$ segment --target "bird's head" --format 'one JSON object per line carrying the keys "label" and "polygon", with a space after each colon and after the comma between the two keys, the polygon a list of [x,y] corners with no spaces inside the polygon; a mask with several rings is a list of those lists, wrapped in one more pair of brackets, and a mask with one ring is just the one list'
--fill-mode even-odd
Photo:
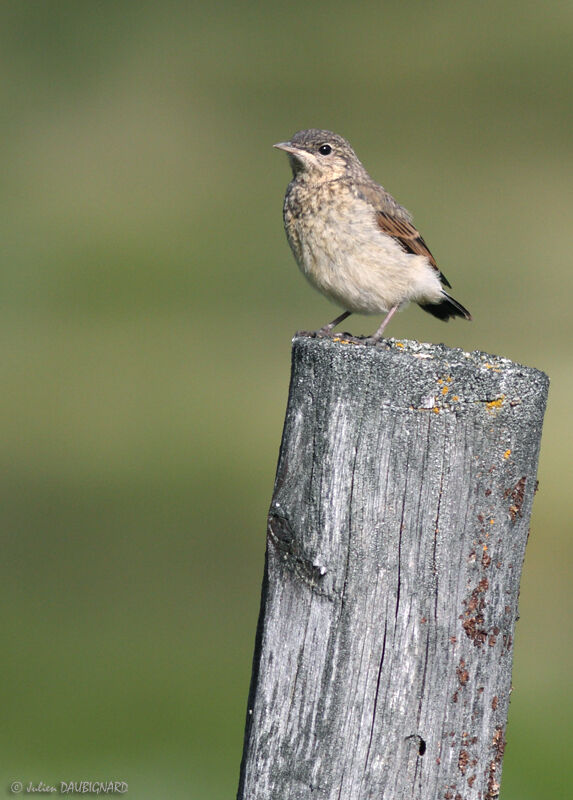
{"label": "bird's head", "polygon": [[349,143],[342,137],[328,130],[310,129],[297,132],[289,141],[274,144],[275,148],[285,151],[288,155],[294,178],[299,178],[318,183],[335,180],[347,176],[363,173],[364,169]]}

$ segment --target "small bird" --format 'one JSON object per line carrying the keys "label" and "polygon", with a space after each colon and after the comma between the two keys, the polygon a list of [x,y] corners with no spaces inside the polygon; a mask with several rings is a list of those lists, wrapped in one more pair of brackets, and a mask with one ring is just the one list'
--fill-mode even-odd
{"label": "small bird", "polygon": [[371,178],[348,142],[340,136],[328,130],[311,129],[298,131],[289,141],[277,143],[274,147],[287,152],[293,175],[286,192],[283,210],[284,225],[288,241],[298,265],[312,285],[344,309],[342,314],[319,330],[319,334],[328,334],[352,313],[372,314],[387,313],[371,341],[380,339],[390,319],[410,302],[417,302],[422,309],[445,321],[456,316],[471,320],[471,314],[444,290],[450,285],[412,221],[411,215],[380,185]]}

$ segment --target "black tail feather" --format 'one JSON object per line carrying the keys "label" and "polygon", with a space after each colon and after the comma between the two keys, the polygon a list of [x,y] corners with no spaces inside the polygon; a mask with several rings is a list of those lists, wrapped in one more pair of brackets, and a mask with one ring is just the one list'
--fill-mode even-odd
{"label": "black tail feather", "polygon": [[423,310],[444,321],[448,321],[450,318],[458,316],[470,320],[472,319],[470,312],[457,301],[445,292],[443,292],[443,298],[441,302],[434,304],[419,304]]}

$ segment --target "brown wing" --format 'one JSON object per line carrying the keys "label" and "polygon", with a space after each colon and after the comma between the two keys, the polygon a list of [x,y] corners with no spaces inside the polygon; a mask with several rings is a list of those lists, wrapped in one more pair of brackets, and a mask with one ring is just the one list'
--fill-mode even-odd
{"label": "brown wing", "polygon": [[396,239],[405,250],[415,255],[421,255],[425,256],[440,275],[441,280],[444,285],[449,287],[450,285],[439,269],[433,256],[423,239],[413,224],[408,220],[378,210],[376,213],[378,224],[382,231]]}

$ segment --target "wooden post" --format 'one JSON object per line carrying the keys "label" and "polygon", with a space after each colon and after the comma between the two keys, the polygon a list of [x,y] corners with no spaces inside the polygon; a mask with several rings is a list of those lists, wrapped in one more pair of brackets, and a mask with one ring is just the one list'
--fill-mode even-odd
{"label": "wooden post", "polygon": [[499,794],[511,680],[513,644],[521,570],[530,519],[548,380],[543,373],[494,356],[405,341],[373,345],[299,335],[294,339],[289,400],[268,524],[267,553],[238,796],[239,800],[406,800],[486,800]]}

